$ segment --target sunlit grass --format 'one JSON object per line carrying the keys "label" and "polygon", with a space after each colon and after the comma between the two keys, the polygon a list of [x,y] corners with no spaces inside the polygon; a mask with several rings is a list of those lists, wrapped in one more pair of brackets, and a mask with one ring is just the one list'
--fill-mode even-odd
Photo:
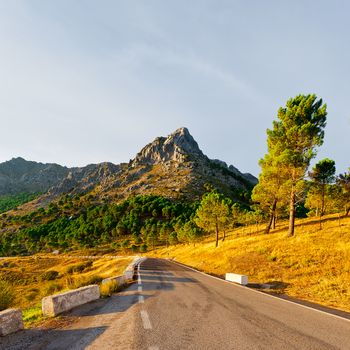
{"label": "sunlit grass", "polygon": [[[69,256],[61,255],[48,257],[47,255],[39,254],[32,257],[26,257],[8,258],[0,260],[1,269],[0,276],[11,284],[15,292],[16,297],[11,306],[23,309],[24,320],[26,325],[42,320],[41,307],[41,300],[43,297],[72,289],[88,284],[98,282],[103,278],[121,275],[132,260],[132,257],[122,257],[115,259],[104,257],[102,256],[96,259],[92,259],[90,265],[80,272],[68,272],[70,267],[78,265],[90,260],[79,258],[79,255],[86,255],[76,251]],[[58,272],[57,278],[54,274],[47,274],[48,271],[54,271]],[[52,275],[53,279],[46,279]]]}
{"label": "sunlit grass", "polygon": [[230,232],[225,241],[220,243],[218,248],[214,248],[214,237],[206,238],[203,242],[189,245],[179,245],[160,249],[153,253],[158,256],[174,259],[209,273],[223,276],[227,272],[231,272],[248,275],[251,283],[272,283],[279,287],[273,291],[280,293],[348,311],[350,311],[350,218],[341,219],[340,225],[336,215],[325,217],[323,224],[324,229],[320,230],[318,220],[312,219],[304,219],[299,221],[296,230],[295,236],[287,239],[287,223],[282,221],[274,232],[264,236],[261,226],[258,231],[255,225],[244,229],[240,228]]}

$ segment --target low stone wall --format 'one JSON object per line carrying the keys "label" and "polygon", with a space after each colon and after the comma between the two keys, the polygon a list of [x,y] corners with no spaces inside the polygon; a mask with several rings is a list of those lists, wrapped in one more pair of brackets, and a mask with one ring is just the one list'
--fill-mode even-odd
{"label": "low stone wall", "polygon": [[98,299],[100,298],[100,291],[98,285],[92,285],[84,287],[62,293],[46,297],[42,299],[42,311],[44,316],[55,316],[63,312],[73,309],[73,308]]}
{"label": "low stone wall", "polygon": [[225,279],[228,281],[234,282],[243,285],[247,285],[248,283],[248,276],[244,275],[237,274],[233,273],[226,273]]}
{"label": "low stone wall", "polygon": [[136,257],[127,267],[124,272],[124,274],[120,276],[116,276],[108,278],[102,280],[102,284],[108,283],[108,282],[112,281],[116,281],[119,285],[123,285],[126,283],[131,282],[134,278],[136,270],[138,264],[145,260],[147,258],[144,258]]}
{"label": "low stone wall", "polygon": [[[42,311],[44,316],[54,316],[78,306],[100,298],[100,291],[98,285],[92,285],[90,286],[84,287],[77,289],[54,295],[46,297],[42,299]],[[145,258],[136,257],[129,265],[124,272],[123,276],[118,276],[107,278],[102,281],[102,284],[107,283],[114,280],[120,285],[122,285],[133,280],[138,264],[145,260]]]}
{"label": "low stone wall", "polygon": [[122,276],[116,276],[104,279],[103,279],[101,283],[104,284],[112,281],[116,281],[119,286],[124,285],[126,281],[124,275],[120,275]]}
{"label": "low stone wall", "polygon": [[126,281],[130,281],[133,280],[135,272],[136,272],[136,268],[139,264],[145,260],[146,260],[146,258],[142,258],[138,257],[134,259],[132,263],[130,263],[124,272],[124,277]]}
{"label": "low stone wall", "polygon": [[5,310],[0,312],[0,336],[4,336],[11,333],[21,330],[24,328],[22,317],[22,311],[19,309],[7,309]]}

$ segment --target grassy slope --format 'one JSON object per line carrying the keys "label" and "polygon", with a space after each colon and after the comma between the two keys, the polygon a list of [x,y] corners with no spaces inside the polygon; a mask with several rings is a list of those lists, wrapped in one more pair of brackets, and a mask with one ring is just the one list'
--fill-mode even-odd
{"label": "grassy slope", "polygon": [[[93,259],[93,265],[80,272],[68,273],[67,270],[70,266],[75,266],[88,260],[79,258],[80,255],[87,255],[87,252],[80,251],[73,253],[68,256],[62,255],[49,255],[38,254],[32,257],[21,257],[1,259],[0,262],[1,268],[0,277],[5,278],[14,286],[16,294],[16,298],[12,306],[24,309],[24,319],[28,325],[32,321],[36,321],[41,319],[41,299],[46,296],[50,295],[63,291],[76,288],[86,283],[90,280],[95,277],[105,278],[122,274],[128,264],[132,261],[132,257],[122,257],[117,259],[103,258]],[[44,273],[53,270],[59,272],[58,278],[54,280],[49,281],[41,279]],[[93,254],[89,251],[88,254]]]}
{"label": "grassy slope", "polygon": [[237,229],[231,232],[224,242],[220,242],[220,246],[215,249],[213,238],[209,238],[193,247],[193,245],[179,245],[157,250],[154,255],[164,257],[169,257],[206,272],[222,276],[227,272],[233,272],[248,275],[250,282],[263,283],[275,282],[278,286],[273,292],[284,293],[291,296],[344,310],[350,312],[350,218],[343,218],[340,227],[337,216],[328,216],[323,223],[323,229],[319,231],[319,225],[317,220],[308,219],[300,220],[296,228],[296,235],[292,238],[286,238],[287,232],[286,223],[281,223],[279,227],[269,235],[263,235],[261,229],[258,233],[255,227],[243,229]]}

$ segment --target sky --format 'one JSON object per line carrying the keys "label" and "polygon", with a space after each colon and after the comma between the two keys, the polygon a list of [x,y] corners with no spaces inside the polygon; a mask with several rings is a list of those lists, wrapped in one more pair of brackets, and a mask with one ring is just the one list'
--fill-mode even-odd
{"label": "sky", "polygon": [[293,1],[185,0],[168,1],[104,0],[0,0],[0,162],[19,156],[29,160],[58,163],[69,166],[78,166],[105,161],[117,163],[129,161],[145,145],[158,136],[166,136],[180,127],[187,127],[204,153],[211,158],[220,159],[235,166],[243,172],[259,173],[258,161],[266,153],[266,129],[271,127],[279,109],[289,98],[299,94],[315,93],[328,105],[328,119],[323,146],[319,149],[317,160],[327,157],[336,160],[337,172],[344,172],[350,165],[350,111],[349,107],[350,55],[350,2],[337,0],[331,1],[297,0]]}

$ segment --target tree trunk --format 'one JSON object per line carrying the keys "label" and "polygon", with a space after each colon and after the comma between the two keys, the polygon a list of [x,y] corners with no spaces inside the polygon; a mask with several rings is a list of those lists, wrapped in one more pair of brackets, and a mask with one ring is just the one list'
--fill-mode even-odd
{"label": "tree trunk", "polygon": [[319,230],[322,230],[322,215],[320,215],[319,218]]}
{"label": "tree trunk", "polygon": [[276,209],[277,204],[277,200],[275,199],[272,206],[271,210],[270,219],[266,227],[264,232],[265,234],[269,234],[270,230],[274,220]]}
{"label": "tree trunk", "polygon": [[326,185],[322,184],[321,195],[321,206],[320,217],[322,217],[324,215],[325,211],[325,186]]}
{"label": "tree trunk", "polygon": [[226,236],[226,232],[224,229],[223,234],[222,242],[223,241],[224,243]]}
{"label": "tree trunk", "polygon": [[274,231],[276,228],[277,217],[276,212],[273,217],[272,228]]}
{"label": "tree trunk", "polygon": [[345,216],[348,216],[350,212],[350,206],[346,208],[346,212]]}
{"label": "tree trunk", "polygon": [[294,236],[295,220],[295,192],[294,185],[291,191],[290,202],[289,221],[288,237],[290,237]]}
{"label": "tree trunk", "polygon": [[215,247],[218,247],[219,235],[218,223],[216,223],[216,240]]}

